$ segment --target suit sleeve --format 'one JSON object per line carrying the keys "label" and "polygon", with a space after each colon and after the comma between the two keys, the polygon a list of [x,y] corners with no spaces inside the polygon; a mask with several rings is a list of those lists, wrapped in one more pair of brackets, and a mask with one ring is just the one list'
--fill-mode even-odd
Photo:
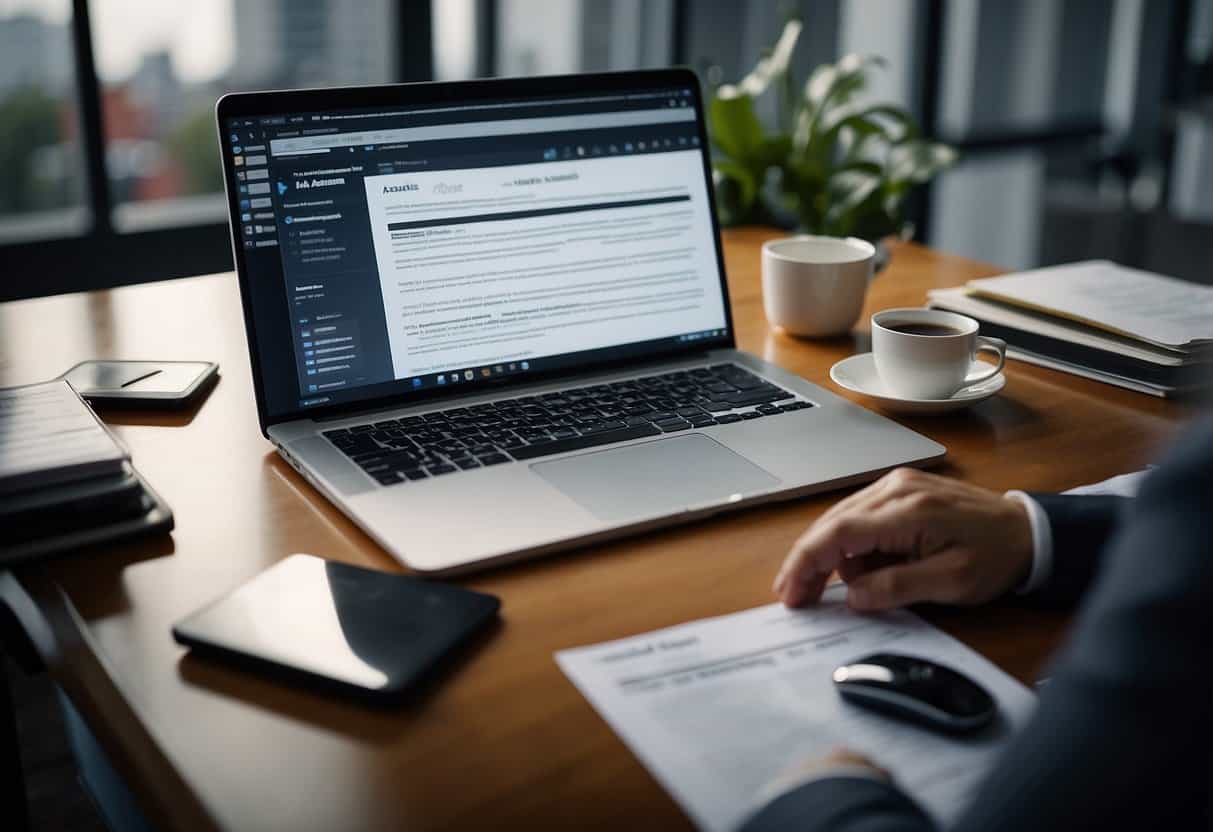
{"label": "suit sleeve", "polygon": [[1032,493],[1031,497],[1041,506],[1047,516],[1052,540],[1052,574],[1046,582],[1029,595],[1033,602],[1047,605],[1067,606],[1076,604],[1090,585],[1099,568],[1100,558],[1129,500],[1123,497],[1104,495],[1065,495]]}
{"label": "suit sleeve", "polygon": [[[1026,829],[1096,829],[1209,828],[1209,741],[1213,734],[1213,665],[1208,654],[1207,634],[1213,631],[1213,430],[1208,426],[1176,449],[1130,504],[1114,503],[1118,498],[1071,497],[1056,515],[1061,522],[1055,565],[1068,559],[1069,530],[1082,533],[1077,558],[1066,564],[1054,590],[1057,598],[1074,597],[1091,585],[1067,644],[1061,650],[1032,720],[1009,746],[952,832],[1009,832]],[[914,804],[890,784],[834,778],[814,781],[775,800],[747,821],[746,832],[791,828],[800,832],[919,832],[933,827]],[[1108,541],[1105,555],[1092,543],[1101,533]]]}
{"label": "suit sleeve", "polygon": [[1011,744],[957,828],[963,830],[1208,828],[1209,741],[1213,727],[1213,665],[1209,658],[1208,635],[1213,626],[1213,433],[1207,428],[1177,448],[1125,509],[1124,519],[1113,536],[1068,641],[1059,654],[1033,720]]}
{"label": "suit sleeve", "polygon": [[848,832],[931,832],[935,827],[918,806],[895,786],[881,780],[851,777],[831,777],[816,780],[784,794],[769,802],[747,820],[741,828],[741,832],[808,832],[812,830],[844,830]]}

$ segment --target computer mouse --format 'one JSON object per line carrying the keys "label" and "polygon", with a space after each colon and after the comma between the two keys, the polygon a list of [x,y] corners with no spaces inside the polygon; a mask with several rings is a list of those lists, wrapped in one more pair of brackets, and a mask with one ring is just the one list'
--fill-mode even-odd
{"label": "computer mouse", "polygon": [[997,711],[996,701],[983,687],[956,670],[919,657],[890,653],[876,653],[839,667],[833,672],[833,681],[840,695],[849,702],[917,723],[933,730],[956,734],[976,731],[991,722]]}

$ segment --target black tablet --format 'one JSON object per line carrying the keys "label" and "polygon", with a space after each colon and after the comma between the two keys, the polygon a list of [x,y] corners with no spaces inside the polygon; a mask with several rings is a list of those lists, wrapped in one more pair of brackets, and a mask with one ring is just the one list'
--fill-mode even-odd
{"label": "black tablet", "polygon": [[352,566],[298,553],[288,557],[216,601],[174,625],[173,638],[197,653],[234,661],[290,681],[316,685],[380,701],[396,701],[433,671],[444,657],[495,618],[501,604],[496,597],[440,583]]}

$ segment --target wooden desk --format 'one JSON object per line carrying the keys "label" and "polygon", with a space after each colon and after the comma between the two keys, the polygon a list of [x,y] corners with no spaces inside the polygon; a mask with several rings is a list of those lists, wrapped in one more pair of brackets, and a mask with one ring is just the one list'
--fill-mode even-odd
{"label": "wooden desk", "polygon": [[[150,541],[25,570],[20,577],[55,636],[42,642],[54,678],[68,692],[155,822],[174,828],[408,829],[442,827],[565,826],[581,828],[686,827],[687,819],[557,669],[552,651],[768,603],[770,581],[793,538],[839,494],[773,506],[470,577],[462,583],[503,598],[503,625],[438,685],[406,708],[381,712],[280,685],[187,656],[170,638],[170,623],[293,552],[304,551],[382,569],[400,568],[276,456],[258,431],[235,277],[227,275],[0,305],[0,384],[48,379],[83,358],[193,358],[220,361],[222,379],[207,401],[182,417],[110,412],[106,417],[131,448],[138,468],[172,505],[178,525],[170,540]],[[1183,419],[1179,405],[1013,362],[1002,394],[962,414],[902,419],[950,449],[944,472],[992,488],[1061,489],[1142,466]],[[739,345],[828,388],[831,363],[867,346],[866,322],[853,337],[827,342],[800,341],[771,331],[762,314],[759,287],[759,245],[774,232],[750,229],[725,233],[726,253]],[[1028,683],[1056,643],[1067,619],[1007,604],[972,610],[932,610],[928,616]],[[922,304],[926,290],[994,273],[996,268],[902,244],[872,290],[868,309]]]}

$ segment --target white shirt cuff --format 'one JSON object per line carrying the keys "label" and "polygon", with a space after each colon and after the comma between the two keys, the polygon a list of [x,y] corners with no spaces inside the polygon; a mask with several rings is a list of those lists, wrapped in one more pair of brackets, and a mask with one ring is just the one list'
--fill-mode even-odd
{"label": "white shirt cuff", "polygon": [[1016,593],[1022,595],[1031,593],[1048,581],[1053,571],[1053,546],[1051,528],[1047,515],[1041,506],[1026,493],[1016,490],[1005,492],[1004,497],[1018,500],[1025,508],[1028,514],[1033,542],[1033,556],[1031,568],[1027,579],[1016,589]]}
{"label": "white shirt cuff", "polygon": [[776,799],[805,785],[820,780],[835,778],[860,778],[889,783],[887,777],[869,767],[851,763],[839,763],[835,765],[805,771],[788,773],[775,778],[760,789],[755,804],[756,809],[763,807]]}

